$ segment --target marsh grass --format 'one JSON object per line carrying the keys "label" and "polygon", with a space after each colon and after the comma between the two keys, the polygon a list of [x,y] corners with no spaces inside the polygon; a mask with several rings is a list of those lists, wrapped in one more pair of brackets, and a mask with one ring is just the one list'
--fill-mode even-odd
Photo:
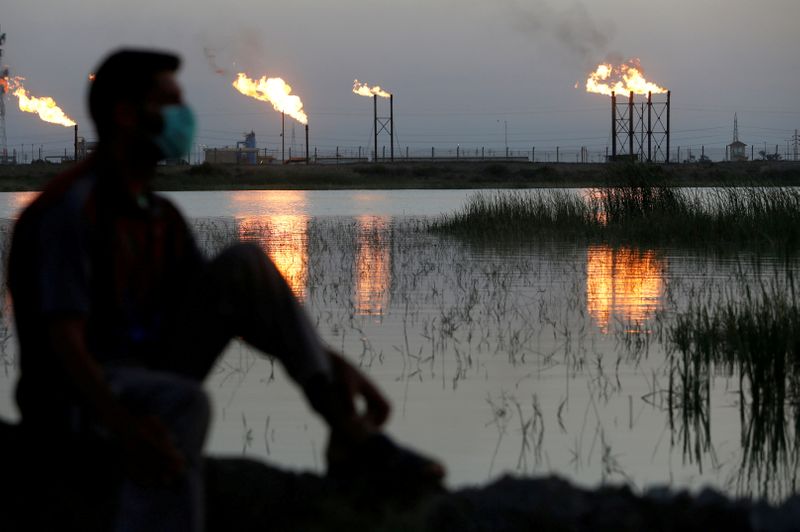
{"label": "marsh grass", "polygon": [[670,368],[670,422],[680,420],[685,455],[698,459],[701,453],[710,448],[709,390],[713,376],[719,373],[738,378],[738,398],[741,427],[742,462],[735,482],[740,492],[760,492],[762,496],[779,497],[795,491],[797,482],[797,466],[800,459],[800,444],[798,420],[800,415],[800,317],[794,275],[790,269],[758,284],[755,289],[746,289],[742,297],[727,300],[702,302],[680,315],[668,329],[667,336],[671,349]]}
{"label": "marsh grass", "polygon": [[461,211],[441,216],[432,222],[430,228],[433,232],[471,239],[497,241],[517,241],[545,237],[584,237],[592,241],[646,245],[671,245],[688,247],[715,248],[750,246],[788,254],[794,254],[800,242],[800,190],[774,187],[715,188],[696,192],[634,179],[630,185],[588,189],[588,192],[534,190],[487,193],[480,192],[471,196]]}
{"label": "marsh grass", "polygon": [[[702,474],[730,477],[730,490],[746,495],[770,494],[776,500],[792,490],[798,458],[795,417],[800,378],[789,357],[762,360],[763,347],[755,340],[779,344],[778,338],[800,338],[793,283],[783,272],[798,269],[797,260],[776,261],[773,254],[746,253],[734,274],[730,261],[703,258],[686,267],[659,272],[670,279],[664,289],[664,310],[646,321],[614,320],[607,333],[599,333],[593,315],[586,308],[585,246],[553,241],[534,241],[529,251],[524,243],[487,251],[431,232],[425,219],[370,220],[321,216],[302,223],[299,228],[277,226],[265,219],[247,221],[225,218],[195,220],[201,245],[210,253],[235,240],[249,240],[277,250],[286,239],[285,233],[303,232],[302,249],[290,246],[304,266],[305,300],[311,318],[330,344],[348,353],[366,370],[383,373],[399,383],[398,410],[406,416],[406,405],[421,383],[459,390],[485,380],[491,418],[475,422],[493,438],[485,453],[490,475],[506,469],[529,473],[549,466],[548,448],[562,433],[575,442],[568,450],[576,475],[591,467],[600,480],[621,480],[633,486],[636,471],[625,472],[625,448],[605,413],[614,399],[630,392],[625,374],[639,366],[653,378],[646,401],[664,415],[664,435],[671,435],[673,449]],[[548,226],[560,223],[578,233],[598,235],[585,227],[630,223],[676,207],[675,191],[631,188],[606,197],[543,194],[539,203],[536,196],[508,192],[522,198],[512,220],[536,213],[535,223]],[[713,437],[720,438],[718,391],[713,386],[721,376],[737,396],[741,417],[741,444],[733,461],[722,445],[718,460]],[[531,383],[562,367],[570,382],[585,381],[589,395],[583,417],[578,410],[583,395],[561,400],[556,416],[551,403],[527,394]],[[724,190],[698,198],[699,208],[714,204],[719,212],[735,212],[749,205],[754,212],[767,212],[770,203],[760,196],[744,200],[739,190],[731,199]],[[359,311],[356,295],[359,277],[382,279],[380,316]],[[235,410],[236,385],[250,372],[252,358],[230,359],[221,365],[220,382],[234,381],[226,409]],[[258,420],[250,414],[233,429],[241,432],[241,449],[251,453]],[[503,369],[514,369],[515,380],[513,394],[493,379]],[[391,258],[388,266],[358,265],[363,251],[368,256]],[[489,218],[501,232],[509,216]],[[636,424],[632,399],[628,415],[631,431]],[[488,205],[481,212],[507,208],[508,204]],[[670,347],[666,356],[659,338]]]}
{"label": "marsh grass", "polygon": [[569,192],[559,191],[549,192],[535,191],[514,191],[495,193],[477,193],[471,196],[462,210],[453,214],[445,215],[432,222],[431,229],[436,232],[453,234],[459,236],[495,238],[527,236],[532,231],[548,230],[577,232],[592,229],[591,218],[595,213],[590,210],[590,206],[578,196]]}

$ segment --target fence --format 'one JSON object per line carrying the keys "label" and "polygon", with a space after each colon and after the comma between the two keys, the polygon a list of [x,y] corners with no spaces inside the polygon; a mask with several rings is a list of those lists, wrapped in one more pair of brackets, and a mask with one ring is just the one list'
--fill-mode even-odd
{"label": "fence", "polygon": [[[424,148],[395,147],[394,161],[461,161],[465,162],[496,161],[522,161],[551,164],[566,163],[602,163],[608,160],[610,149],[605,147],[568,147],[554,146],[521,148],[515,147],[503,148],[474,146],[470,147],[459,146],[451,147],[432,146]],[[343,164],[357,162],[390,162],[388,146],[381,146],[376,160],[372,149],[365,146],[326,146],[312,148],[309,152],[309,162],[313,164]],[[0,160],[0,164],[58,163],[71,161],[74,157],[72,150],[47,150],[35,145],[22,146],[10,149],[6,159]],[[670,151],[670,161],[678,164],[728,161],[726,146],[676,145]],[[746,153],[749,160],[796,160],[793,144],[773,145],[748,145]],[[275,148],[258,148],[258,164],[282,164],[281,147]],[[205,162],[204,151],[213,152],[214,148],[198,145],[185,159],[171,162],[187,164],[199,164]],[[284,155],[287,162],[305,162],[305,145],[286,147]],[[218,148],[217,158],[209,158],[209,162],[223,162],[220,154],[224,149],[233,153],[229,163],[247,165],[248,160],[243,149],[239,155],[231,148]]]}

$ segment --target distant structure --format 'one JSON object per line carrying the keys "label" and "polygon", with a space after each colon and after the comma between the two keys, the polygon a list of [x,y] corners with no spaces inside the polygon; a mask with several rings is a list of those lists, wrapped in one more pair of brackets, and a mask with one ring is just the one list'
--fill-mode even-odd
{"label": "distant structure", "polygon": [[238,141],[235,147],[224,147],[218,148],[206,147],[204,150],[204,160],[209,163],[218,164],[253,165],[267,164],[273,161],[274,157],[264,154],[260,154],[256,144],[256,134],[252,131],[249,133],[244,133],[244,141]]}
{"label": "distant structure", "polygon": [[81,160],[85,159],[90,155],[96,151],[97,147],[97,141],[88,141],[83,137],[78,137],[76,144],[76,154],[77,160]]}
{"label": "distant structure", "polygon": [[[255,165],[257,162],[257,156],[256,137],[254,131],[244,134],[245,140],[237,142],[237,148],[244,147],[247,151],[243,154],[246,160],[247,164]],[[293,134],[294,136],[294,129]]]}
{"label": "distant structure", "polygon": [[734,161],[747,161],[748,159],[746,152],[747,145],[739,140],[738,129],[738,118],[735,112],[734,119],[733,142],[727,146],[729,154],[729,160]]}
{"label": "distant structure", "polygon": [[648,92],[646,101],[638,104],[634,101],[634,92],[630,91],[627,98],[621,95],[617,96],[616,92],[611,92],[612,122],[612,151],[610,160],[615,161],[626,160],[630,161],[670,163],[670,125],[671,91],[666,91],[666,100],[658,102],[653,101],[652,93]]}

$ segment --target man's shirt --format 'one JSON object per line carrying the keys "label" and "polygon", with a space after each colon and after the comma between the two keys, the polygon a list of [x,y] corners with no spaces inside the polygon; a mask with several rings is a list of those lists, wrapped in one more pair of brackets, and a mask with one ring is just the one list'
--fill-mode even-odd
{"label": "man's shirt", "polygon": [[22,415],[49,415],[48,409],[57,408],[53,401],[75,401],[66,376],[45,332],[52,320],[67,317],[85,318],[88,349],[100,364],[123,364],[147,367],[155,365],[160,346],[189,284],[202,268],[203,260],[192,235],[179,211],[166,199],[148,191],[134,199],[123,192],[115,176],[102,174],[91,163],[56,178],[21,215],[15,227],[9,259],[9,280],[20,345],[21,377],[17,396]]}

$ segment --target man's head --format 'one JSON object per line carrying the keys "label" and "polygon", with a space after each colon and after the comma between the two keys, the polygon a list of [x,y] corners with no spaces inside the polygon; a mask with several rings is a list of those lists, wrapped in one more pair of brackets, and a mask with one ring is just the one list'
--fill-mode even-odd
{"label": "man's head", "polygon": [[[101,144],[121,141],[137,148],[143,148],[147,145],[158,145],[162,153],[155,155],[172,156],[158,141],[175,125],[173,110],[178,109],[177,123],[186,118],[187,109],[183,104],[182,94],[175,75],[181,60],[175,55],[156,51],[124,49],[113,53],[104,60],[96,71],[89,93],[89,107]],[[193,120],[190,115],[191,129],[193,134]]]}

